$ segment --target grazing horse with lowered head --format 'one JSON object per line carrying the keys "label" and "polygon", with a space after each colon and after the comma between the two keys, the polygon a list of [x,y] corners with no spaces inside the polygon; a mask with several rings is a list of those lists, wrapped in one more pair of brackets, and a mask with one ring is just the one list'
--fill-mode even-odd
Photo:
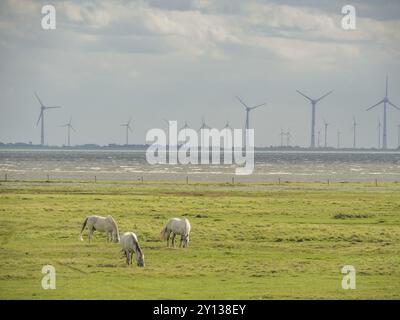
{"label": "grazing horse with lowered head", "polygon": [[82,225],[80,236],[80,240],[83,241],[82,234],[87,225],[89,232],[89,243],[91,242],[94,231],[106,232],[107,236],[107,241],[111,240],[117,244],[120,240],[119,233],[117,224],[112,216],[108,215],[107,217],[98,216],[94,215],[95,216],[90,216],[86,217]]}
{"label": "grazing horse with lowered head", "polygon": [[169,220],[168,221],[164,227],[161,232],[161,236],[162,240],[167,240],[167,248],[169,245],[169,240],[171,232],[172,234],[172,245],[174,248],[174,242],[176,234],[177,235],[181,235],[180,246],[184,248],[188,246],[189,240],[189,236],[191,228],[191,226],[188,219],[185,218],[181,219],[177,218],[173,218]]}
{"label": "grazing horse with lowered head", "polygon": [[137,237],[135,233],[131,232],[125,232],[121,237],[120,242],[122,249],[123,252],[126,258],[126,262],[128,266],[132,264],[132,259],[133,253],[135,253],[137,264],[140,268],[145,266],[144,261],[144,255],[139,245]]}

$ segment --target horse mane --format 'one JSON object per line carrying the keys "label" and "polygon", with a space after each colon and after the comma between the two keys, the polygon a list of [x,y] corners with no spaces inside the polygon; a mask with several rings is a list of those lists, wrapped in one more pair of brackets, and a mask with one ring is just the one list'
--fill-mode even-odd
{"label": "horse mane", "polygon": [[140,255],[144,255],[143,254],[138,242],[135,241],[135,243],[136,251],[140,253]]}

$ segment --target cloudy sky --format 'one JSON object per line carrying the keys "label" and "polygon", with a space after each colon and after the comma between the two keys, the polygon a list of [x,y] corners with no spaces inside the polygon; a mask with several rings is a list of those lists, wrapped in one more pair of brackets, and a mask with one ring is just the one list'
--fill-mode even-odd
{"label": "cloudy sky", "polygon": [[[250,122],[256,131],[256,144],[260,146],[278,145],[280,128],[292,131],[294,145],[309,146],[311,108],[309,103],[296,92],[296,88],[315,98],[330,90],[335,91],[317,106],[317,131],[323,128],[323,118],[329,122],[329,145],[336,145],[336,131],[342,131],[342,146],[352,146],[352,119],[354,114],[359,124],[359,146],[376,146],[378,137],[377,126],[383,107],[366,112],[365,108],[383,99],[385,75],[389,74],[389,99],[400,106],[400,2],[395,0],[355,1],[306,0],[302,1],[221,0],[63,1],[4,0],[0,4],[0,142],[40,142],[40,128],[35,126],[39,113],[39,105],[32,92],[37,91],[46,105],[61,105],[62,109],[48,111],[46,115],[47,144],[66,144],[66,130],[61,127],[71,116],[77,132],[72,135],[73,144],[94,143],[124,143],[124,129],[120,125],[132,116],[134,129],[131,139],[132,143],[144,143],[147,130],[163,126],[163,118],[185,122],[197,129],[203,115],[210,126],[220,128],[229,120],[233,127],[243,128],[245,111],[235,98],[237,94],[250,105],[266,102],[267,106],[254,111]],[[56,30],[43,30],[41,26],[41,7],[50,3],[56,7]],[[345,30],[341,28],[342,6],[351,3],[357,10],[356,30]],[[400,111],[389,107],[388,136],[389,146],[397,145],[397,127],[400,123]]]}

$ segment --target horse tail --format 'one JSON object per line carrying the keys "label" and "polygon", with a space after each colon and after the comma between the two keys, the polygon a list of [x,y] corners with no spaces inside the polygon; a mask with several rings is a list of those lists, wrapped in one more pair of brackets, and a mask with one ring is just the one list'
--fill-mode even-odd
{"label": "horse tail", "polygon": [[83,239],[82,234],[85,228],[87,223],[88,217],[86,217],[82,225],[80,235],[80,240],[83,241]]}
{"label": "horse tail", "polygon": [[166,240],[168,236],[167,223],[163,228],[161,232],[161,238],[162,240]]}

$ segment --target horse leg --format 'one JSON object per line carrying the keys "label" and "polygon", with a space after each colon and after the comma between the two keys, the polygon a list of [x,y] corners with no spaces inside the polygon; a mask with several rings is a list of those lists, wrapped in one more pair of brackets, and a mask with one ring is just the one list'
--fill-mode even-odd
{"label": "horse leg", "polygon": [[126,258],[126,262],[129,267],[129,252],[124,250],[124,253]]}
{"label": "horse leg", "polygon": [[169,243],[170,235],[172,233],[169,232],[167,236],[167,247],[169,247]]}
{"label": "horse leg", "polygon": [[91,227],[89,231],[89,236],[88,234],[89,241],[89,245],[91,243],[93,234],[95,229],[92,227]]}
{"label": "horse leg", "polygon": [[181,234],[180,243],[179,247],[182,248],[183,238],[183,234],[182,236]]}
{"label": "horse leg", "polygon": [[133,251],[130,251],[129,254],[129,264],[132,265],[132,263]]}
{"label": "horse leg", "polygon": [[174,233],[173,232],[172,241],[172,247],[175,247],[175,238],[176,234]]}

